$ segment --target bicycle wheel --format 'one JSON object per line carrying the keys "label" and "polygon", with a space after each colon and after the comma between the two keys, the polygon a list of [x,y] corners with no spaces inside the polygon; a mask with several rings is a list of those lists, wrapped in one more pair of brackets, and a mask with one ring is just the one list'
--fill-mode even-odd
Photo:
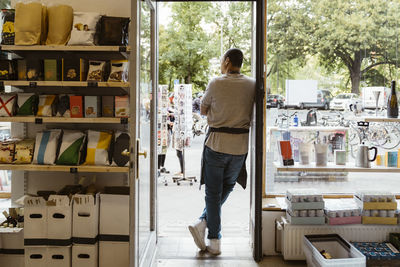
{"label": "bicycle wheel", "polygon": [[384,132],[385,136],[385,141],[381,146],[382,148],[390,150],[398,147],[400,143],[400,129],[393,125],[387,125],[383,127],[383,130],[381,126],[381,131]]}

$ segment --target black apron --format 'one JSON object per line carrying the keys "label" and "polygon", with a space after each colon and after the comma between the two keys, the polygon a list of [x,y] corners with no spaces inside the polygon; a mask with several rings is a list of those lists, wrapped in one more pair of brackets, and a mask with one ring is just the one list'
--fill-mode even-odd
{"label": "black apron", "polygon": [[[237,128],[230,128],[226,127],[216,128],[210,127],[207,133],[205,138],[202,156],[201,163],[201,170],[200,177],[201,175],[200,184],[200,189],[203,184],[205,184],[204,175],[204,157],[205,145],[208,139],[211,132],[218,132],[234,134],[242,134],[249,133],[249,129]],[[236,182],[241,185],[243,189],[246,189],[247,183],[247,172],[246,165],[247,153],[240,172]]]}

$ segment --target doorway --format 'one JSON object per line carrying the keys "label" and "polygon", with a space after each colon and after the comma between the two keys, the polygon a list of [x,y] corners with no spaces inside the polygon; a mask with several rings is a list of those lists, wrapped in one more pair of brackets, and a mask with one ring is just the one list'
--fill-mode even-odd
{"label": "doorway", "polygon": [[[207,255],[199,253],[187,229],[188,225],[198,218],[204,206],[204,190],[198,191],[198,182],[192,186],[188,183],[174,184],[171,178],[180,170],[179,163],[175,149],[170,147],[166,151],[166,158],[164,166],[169,173],[162,172],[159,177],[157,193],[158,203],[158,259],[162,267],[166,261],[179,258],[183,260],[195,257],[207,257]],[[166,50],[163,44],[163,38],[176,41],[179,36],[176,32],[182,33],[171,17],[165,14],[172,14],[175,18],[182,14],[191,15],[191,19],[188,23],[195,21],[194,13],[190,13],[190,5],[196,5],[197,14],[207,11],[207,6],[213,5],[228,17],[239,11],[238,6],[247,6],[247,17],[245,12],[240,13],[240,18],[248,24],[247,34],[249,32],[247,57],[243,69],[248,76],[256,77],[257,70],[260,66],[256,64],[257,53],[256,30],[257,7],[257,3],[247,2],[197,3],[158,3],[159,21],[159,84],[168,87],[169,96],[173,95],[174,83],[195,83],[192,89],[196,98],[198,92],[203,92],[207,83],[201,87],[201,82],[191,75],[183,76],[172,70],[166,71],[164,64],[174,64],[175,60],[171,62],[171,55],[164,56],[165,51],[171,54],[174,46],[179,47],[180,52],[188,50],[187,46],[193,45],[190,38],[185,38],[186,42],[178,43],[164,42],[169,45]],[[257,223],[254,209],[257,208],[258,203],[249,199],[257,193],[256,178],[250,185],[250,189],[244,190],[238,187],[232,193],[229,199],[222,209],[222,233],[224,237],[222,247],[228,248],[225,253],[218,259],[229,259],[240,258],[244,260],[262,257],[256,250],[260,249],[259,245],[253,246],[254,251],[249,244],[258,237],[253,234],[257,227],[261,227],[261,220]],[[205,135],[194,136],[191,142],[191,146],[185,149],[185,175],[191,177],[196,176],[199,181],[201,154]],[[241,48],[241,44],[236,43],[229,36],[225,36],[223,25],[218,25],[217,32],[219,46],[213,58],[208,59],[211,69],[217,70],[206,78],[218,75],[219,59],[226,49],[235,46]],[[257,133],[254,128],[252,138],[252,147],[249,153],[248,168],[254,178],[257,170],[255,165],[256,141]],[[202,18],[197,23],[201,26],[196,29],[198,36],[211,28],[206,19]],[[173,5],[180,6],[179,13],[174,13]],[[224,36],[227,40],[228,45],[224,43]],[[225,21],[222,17],[219,22]],[[257,96],[263,97],[262,93]],[[241,245],[235,247],[236,243]],[[172,25],[171,29],[167,28]],[[256,240],[261,243],[260,239]]]}

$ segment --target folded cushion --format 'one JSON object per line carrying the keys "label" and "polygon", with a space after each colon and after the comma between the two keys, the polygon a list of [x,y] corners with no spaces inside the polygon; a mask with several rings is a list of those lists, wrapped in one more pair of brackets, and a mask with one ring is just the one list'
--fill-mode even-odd
{"label": "folded cushion", "polygon": [[33,163],[43,165],[53,165],[57,157],[57,151],[61,134],[61,130],[57,129],[52,130],[47,130],[37,133],[36,138],[34,156]]}
{"label": "folded cushion", "polygon": [[87,152],[85,164],[88,165],[109,165],[109,150],[111,142],[112,136],[111,132],[102,131],[98,131],[88,130],[88,139]]}
{"label": "folded cushion", "polygon": [[25,139],[27,140],[23,140],[16,142],[15,147],[15,154],[14,159],[15,159],[14,163],[21,164],[30,164],[32,161],[34,151],[35,141],[30,139]]}
{"label": "folded cushion", "polygon": [[58,158],[56,162],[57,165],[77,165],[79,164],[82,147],[84,143],[85,138],[85,134],[83,132],[79,131],[68,130],[64,130],[59,154]]}

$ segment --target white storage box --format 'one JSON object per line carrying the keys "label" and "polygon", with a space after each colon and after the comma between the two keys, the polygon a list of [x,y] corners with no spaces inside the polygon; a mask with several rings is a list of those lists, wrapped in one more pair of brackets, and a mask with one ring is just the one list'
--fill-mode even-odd
{"label": "white storage box", "polygon": [[73,197],[73,238],[85,238],[96,239],[98,235],[99,221],[99,193],[94,196],[90,195],[80,195],[78,194]]}
{"label": "white storage box", "polygon": [[122,235],[129,236],[129,195],[120,195],[104,194],[100,194],[100,235]]}
{"label": "white storage box", "polygon": [[121,242],[103,241],[99,241],[99,267],[125,267],[129,266],[129,242]]}
{"label": "white storage box", "polygon": [[50,195],[48,202],[48,209],[47,213],[48,217],[47,223],[48,229],[48,240],[67,240],[72,238],[72,208],[71,201],[68,196],[58,195]]}
{"label": "white storage box", "polygon": [[1,244],[0,248],[5,249],[13,249],[11,250],[18,249],[24,249],[24,229],[22,228],[0,228],[0,244]]}
{"label": "white storage box", "polygon": [[25,266],[28,267],[40,267],[47,266],[48,256],[48,254],[47,247],[25,247]]}
{"label": "white storage box", "polygon": [[[303,239],[303,250],[307,260],[307,265],[313,267],[360,267],[366,267],[366,260],[365,256],[352,245],[336,234],[328,234],[326,235],[305,235]],[[331,255],[333,259],[327,259],[322,256],[321,252],[323,250]]]}
{"label": "white storage box", "polygon": [[47,207],[45,199],[41,197],[26,197],[24,200],[24,239],[47,239],[48,235],[47,234]]}
{"label": "white storage box", "polygon": [[25,263],[24,262],[24,254],[16,255],[18,254],[0,254],[0,266],[9,267],[7,266],[23,267]]}
{"label": "white storage box", "polygon": [[98,243],[92,245],[74,244],[72,247],[72,267],[98,267]]}
{"label": "white storage box", "polygon": [[46,267],[70,267],[71,265],[71,247],[69,246],[67,247],[48,247],[47,250],[48,259]]}

